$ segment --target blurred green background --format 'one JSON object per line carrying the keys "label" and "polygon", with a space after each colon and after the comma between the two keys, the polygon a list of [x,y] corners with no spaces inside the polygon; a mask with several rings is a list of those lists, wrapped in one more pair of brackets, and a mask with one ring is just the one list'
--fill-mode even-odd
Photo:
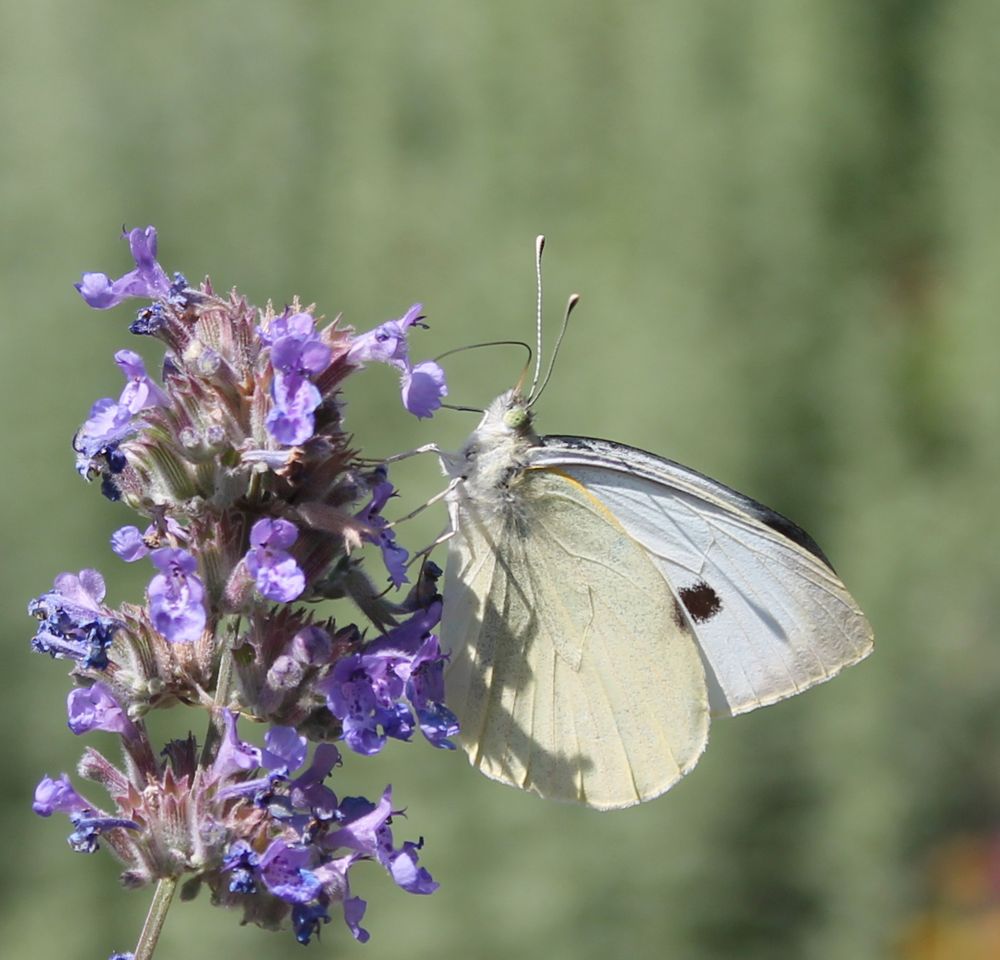
{"label": "blurred green background", "polygon": [[[713,0],[504,2],[71,2],[0,1],[0,214],[4,302],[2,368],[7,494],[3,499],[5,777],[2,782],[5,869],[0,876],[0,950],[5,957],[86,958],[133,947],[149,896],[118,889],[112,859],[70,854],[65,823],[32,816],[30,794],[41,774],[73,769],[82,746],[64,727],[65,665],[29,655],[25,604],[60,572],[94,564],[107,573],[111,603],[138,598],[149,572],[127,569],[106,548],[109,532],[132,518],[75,477],[69,441],[94,399],[120,391],[111,353],[129,344],[130,309],[89,312],[70,286],[84,269],[120,274],[131,266],[119,227],[157,225],[163,266],[282,305],[295,293],[364,330],[422,299],[433,328],[413,339],[417,359],[475,340],[533,336],[533,236],[546,232],[549,330],[572,290],[584,296],[540,412],[541,430],[611,437],[687,462],[790,514],[816,535],[876,627],[877,654],[833,683],[759,713],[715,724],[710,748],[694,774],[657,802],[610,815],[549,805],[475,776],[460,756],[395,742],[375,761],[349,757],[335,788],[370,793],[390,781],[410,814],[399,836],[426,836],[425,862],[443,886],[430,899],[403,894],[373,867],[354,872],[356,892],[369,899],[370,944],[357,946],[336,918],[308,955],[379,958],[769,958],[957,960],[1000,956],[1000,654],[997,641],[1000,288],[1000,10],[992,0]],[[375,367],[351,382],[350,424],[371,456],[434,440],[455,447],[476,418],[453,412],[418,423],[401,411],[393,372]],[[202,901],[174,906],[157,956],[201,958],[238,950],[259,958],[306,956],[291,936],[248,928]],[[480,405],[513,382],[522,361],[516,349],[453,356],[448,363],[453,401]],[[395,474],[412,506],[442,486],[434,462],[405,463]],[[444,525],[444,512],[415,521],[404,541],[418,548]]]}

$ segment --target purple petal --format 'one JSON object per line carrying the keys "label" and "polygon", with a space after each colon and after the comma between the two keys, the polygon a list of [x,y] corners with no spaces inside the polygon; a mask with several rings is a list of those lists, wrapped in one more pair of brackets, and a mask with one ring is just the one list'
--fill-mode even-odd
{"label": "purple petal", "polygon": [[298,734],[294,727],[282,726],[271,726],[265,737],[265,746],[261,754],[261,764],[264,769],[286,776],[293,770],[298,769],[304,762],[307,754],[308,742],[306,738]]}
{"label": "purple petal", "polygon": [[180,548],[162,547],[152,552],[149,557],[161,572],[151,580],[148,590],[150,616],[155,629],[171,642],[196,642],[201,636],[207,620],[204,604],[204,589],[201,579],[193,572],[198,568],[195,558]]}
{"label": "purple petal", "polygon": [[306,376],[321,373],[329,364],[332,357],[332,349],[317,337],[313,336],[306,339],[295,337],[283,337],[276,340],[271,349],[271,363],[273,368],[287,375],[292,374]]}
{"label": "purple petal", "polygon": [[250,542],[255,546],[265,546],[285,550],[293,544],[298,537],[298,530],[294,524],[287,520],[280,518],[275,519],[263,518],[255,523],[250,534]]}
{"label": "purple petal", "polygon": [[106,274],[98,272],[87,272],[82,274],[81,280],[73,285],[89,307],[96,309],[107,309],[117,305],[122,299],[115,294],[110,280]]}
{"label": "purple petal", "polygon": [[358,365],[371,361],[387,363],[404,371],[408,365],[408,356],[406,334],[399,321],[393,320],[384,323],[372,330],[353,338],[346,359],[351,363]]}
{"label": "purple petal", "polygon": [[441,406],[442,400],[448,393],[444,371],[435,361],[423,361],[405,373],[401,385],[403,404],[408,411],[419,418],[428,418]]}
{"label": "purple petal", "polygon": [[324,780],[341,761],[340,753],[334,744],[328,742],[318,743],[314,751],[313,760],[309,767],[294,781],[297,786],[304,786]]}
{"label": "purple petal", "polygon": [[427,326],[419,323],[423,318],[423,308],[421,303],[414,303],[408,309],[398,322],[402,330],[407,331],[412,325],[420,325]]}
{"label": "purple petal", "polygon": [[352,804],[358,811],[353,815],[349,812],[343,827],[328,836],[325,843],[332,850],[342,847],[355,850],[364,855],[378,858],[380,843],[379,831],[385,825],[392,813],[391,798],[391,786],[388,786],[377,804],[358,798],[346,798],[341,808],[350,811]]}
{"label": "purple petal", "polygon": [[157,406],[169,406],[169,399],[162,389],[147,374],[141,355],[129,350],[120,350],[115,355],[115,360],[126,379],[126,385],[119,399],[119,404],[134,414],[145,408]]}
{"label": "purple petal", "polygon": [[225,733],[212,768],[215,776],[220,779],[225,779],[236,773],[251,771],[261,766],[261,753],[259,748],[240,740],[237,730],[237,719],[231,711],[223,709],[222,714],[225,727]]}
{"label": "purple petal", "polygon": [[255,581],[256,588],[265,598],[278,602],[289,602],[301,595],[305,588],[305,576],[295,560],[284,548],[293,544],[299,535],[296,527],[287,520],[264,518],[256,522],[251,530],[250,539],[253,545],[245,557],[246,568]]}
{"label": "purple petal", "polygon": [[287,338],[306,338],[314,334],[315,320],[309,313],[301,312],[290,316],[279,316],[272,319],[267,329],[258,326],[257,331],[262,342],[268,345],[272,345],[280,339]]}
{"label": "purple petal", "polygon": [[74,438],[74,449],[88,457],[92,457],[108,445],[122,440],[134,430],[134,423],[132,413],[127,406],[123,406],[111,398],[101,398],[92,405],[87,419],[80,428]]}
{"label": "purple petal", "polygon": [[402,850],[397,851],[390,857],[389,872],[395,882],[403,889],[410,893],[427,895],[434,892],[440,886],[433,879],[428,871],[417,864],[417,845],[408,841],[403,844]]}
{"label": "purple petal", "polygon": [[352,897],[344,900],[343,905],[345,922],[358,942],[362,943],[367,942],[370,937],[370,933],[359,925],[365,913],[367,904],[361,897]]}
{"label": "purple petal", "polygon": [[106,309],[115,306],[130,297],[143,297],[154,299],[167,296],[170,291],[170,282],[162,268],[155,260],[157,244],[155,227],[150,226],[144,229],[136,228],[127,234],[136,269],[112,282],[104,273],[90,272],[84,273],[75,287],[89,306],[96,309]]}
{"label": "purple petal", "polygon": [[393,586],[398,588],[404,583],[409,582],[406,573],[406,567],[408,559],[408,551],[396,543],[393,531],[388,529],[381,532],[379,540],[383,561]]}
{"label": "purple petal", "polygon": [[314,376],[324,371],[329,365],[332,358],[332,349],[317,338],[312,338],[302,345],[299,363],[302,371]]}
{"label": "purple petal", "polygon": [[134,726],[117,702],[108,687],[103,683],[98,681],[88,688],[76,688],[70,692],[67,700],[68,726],[74,734],[79,735],[95,730],[124,734],[131,734],[135,732]]}
{"label": "purple petal", "polygon": [[305,847],[292,847],[280,838],[272,841],[265,853],[260,857],[259,872],[270,893],[287,902],[304,904],[315,899],[321,891],[322,886],[320,880],[310,869],[313,851]]}
{"label": "purple petal", "polygon": [[88,803],[75,791],[66,773],[62,773],[57,781],[47,776],[42,779],[36,788],[34,798],[33,809],[36,814],[45,817],[51,816],[52,812],[60,812],[68,814],[85,812],[92,809]]}
{"label": "purple petal", "polygon": [[150,554],[150,549],[146,544],[142,534],[137,527],[131,525],[120,528],[113,533],[110,541],[112,549],[125,562],[132,563]]}
{"label": "purple petal", "polygon": [[137,267],[144,270],[153,269],[156,265],[157,241],[157,230],[151,225],[144,229],[134,227],[127,235],[129,240],[130,250]]}
{"label": "purple petal", "polygon": [[457,736],[460,731],[460,725],[458,719],[447,707],[439,703],[430,703],[417,711],[418,718],[421,731],[427,740],[435,747],[454,750],[456,745],[448,738]]}
{"label": "purple petal", "polygon": [[97,570],[87,568],[80,571],[79,575],[68,573],[63,573],[57,576],[54,582],[55,592],[71,604],[98,614],[102,611],[100,605],[104,598],[106,591],[105,582],[102,576]]}
{"label": "purple petal", "polygon": [[297,375],[283,376],[276,374],[272,391],[273,406],[266,419],[265,424],[270,434],[280,443],[291,445],[301,445],[312,437],[315,429],[314,411],[322,403],[322,397],[318,389],[308,380]]}

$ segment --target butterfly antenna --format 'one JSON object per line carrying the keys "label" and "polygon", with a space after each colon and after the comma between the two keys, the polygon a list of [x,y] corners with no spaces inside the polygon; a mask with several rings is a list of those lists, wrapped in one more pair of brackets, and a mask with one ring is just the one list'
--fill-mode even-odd
{"label": "butterfly antenna", "polygon": [[555,362],[568,327],[569,317],[581,298],[578,294],[572,294],[569,298],[559,332],[545,377],[537,391],[533,391],[527,405],[531,406],[537,401],[548,384],[554,370]]}
{"label": "butterfly antenna", "polygon": [[497,340],[466,345],[448,350],[433,359],[437,362],[447,357],[464,351],[497,346],[509,345],[522,347],[526,350],[528,357],[528,364],[530,364],[532,357],[532,350],[529,344],[523,341],[517,340]]}
{"label": "butterfly antenna", "polygon": [[[469,350],[491,347],[508,345],[522,347],[527,353],[526,363],[518,383],[518,387],[523,380],[532,359],[532,348],[528,343],[518,340],[496,340],[457,347],[447,351],[434,358],[436,362],[455,354]],[[442,403],[441,407],[457,411],[481,413],[485,412],[481,408]]]}
{"label": "butterfly antenna", "polygon": [[536,275],[536,341],[537,347],[534,372],[529,397],[534,395],[540,376],[542,360],[542,302],[543,288],[541,262],[545,244],[545,237],[539,234],[536,238],[536,255],[535,259]]}

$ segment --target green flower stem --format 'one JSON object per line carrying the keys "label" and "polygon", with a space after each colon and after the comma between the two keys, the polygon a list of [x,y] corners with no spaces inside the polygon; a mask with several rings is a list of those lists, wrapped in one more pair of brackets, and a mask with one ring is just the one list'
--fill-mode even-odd
{"label": "green flower stem", "polygon": [[177,884],[177,878],[164,878],[159,881],[134,953],[135,960],[151,960],[165,921]]}
{"label": "green flower stem", "polygon": [[232,641],[228,638],[223,638],[217,677],[213,711],[202,752],[201,767],[208,767],[214,758],[217,747],[225,731],[225,725],[222,716],[222,709],[228,706],[232,681],[233,665]]}

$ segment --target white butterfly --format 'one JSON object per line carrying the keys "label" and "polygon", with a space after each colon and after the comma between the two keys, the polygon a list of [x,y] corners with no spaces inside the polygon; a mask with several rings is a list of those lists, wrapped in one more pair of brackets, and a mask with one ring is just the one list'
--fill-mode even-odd
{"label": "white butterfly", "polygon": [[568,436],[539,437],[532,428],[531,398],[514,389],[494,400],[459,454],[439,454],[452,483],[447,494],[451,525],[441,630],[443,648],[453,651],[446,695],[461,724],[461,741],[472,763],[489,777],[548,797],[606,810],[636,804],[665,792],[696,764],[707,742],[710,715],[736,715],[799,693],[867,656],[872,648],[872,628],[814,540],[791,521],[740,493],[685,466],[622,444]]}

